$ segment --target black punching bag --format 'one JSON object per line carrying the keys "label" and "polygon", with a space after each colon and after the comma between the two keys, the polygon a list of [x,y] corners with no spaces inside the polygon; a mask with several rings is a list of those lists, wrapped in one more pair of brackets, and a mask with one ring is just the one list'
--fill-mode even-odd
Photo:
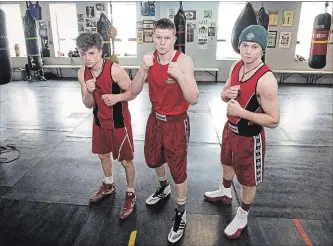
{"label": "black punching bag", "polygon": [[327,49],[329,33],[331,25],[331,15],[328,13],[324,13],[316,16],[314,21],[312,39],[309,58],[308,63],[311,68],[317,69],[321,69],[325,67],[326,65],[326,61]]}
{"label": "black punching bag", "polygon": [[176,29],[176,36],[177,38],[174,47],[175,50],[179,50],[185,54],[186,33],[186,18],[183,9],[182,3],[180,0],[180,7],[177,13],[174,17],[174,22]]}
{"label": "black punching bag", "polygon": [[[258,13],[258,25],[264,26],[263,27],[267,30],[268,30],[269,18],[269,16],[265,11],[264,7],[261,7]],[[265,54],[263,54],[262,59],[263,62],[265,62]]]}
{"label": "black punching bag", "polygon": [[37,32],[37,28],[35,19],[32,16],[29,9],[27,9],[25,15],[23,19],[24,25],[24,33],[26,45],[27,55],[28,57],[31,56],[36,67],[34,68],[38,70],[42,68],[41,51],[40,52],[39,38]]}
{"label": "black punching bag", "polygon": [[269,18],[269,16],[265,11],[264,7],[261,7],[258,13],[258,25],[264,26],[263,27],[267,30],[268,30]]}
{"label": "black punching bag", "polygon": [[10,82],[12,78],[12,70],[10,53],[9,48],[9,44],[7,35],[6,22],[6,17],[4,12],[1,8],[0,11],[0,85],[2,85],[6,84]]}
{"label": "black punching bag", "polygon": [[239,54],[240,52],[238,48],[239,37],[242,31],[247,27],[251,25],[257,25],[256,15],[254,10],[251,4],[247,3],[245,7],[237,19],[234,25],[232,32],[231,40],[232,46],[235,52]]}
{"label": "black punching bag", "polygon": [[111,51],[110,38],[108,34],[108,30],[111,25],[111,23],[107,17],[104,13],[102,13],[98,22],[97,23],[97,31],[103,38],[104,43],[103,48],[103,52],[102,56],[103,58],[106,57],[110,58],[111,56]]}

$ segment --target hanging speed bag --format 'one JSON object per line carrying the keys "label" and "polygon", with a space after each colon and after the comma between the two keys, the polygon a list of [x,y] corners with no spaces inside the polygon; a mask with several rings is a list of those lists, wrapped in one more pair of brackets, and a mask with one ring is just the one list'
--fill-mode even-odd
{"label": "hanging speed bag", "polygon": [[327,46],[328,44],[329,33],[331,25],[331,15],[328,13],[324,13],[316,16],[314,21],[312,37],[310,52],[308,63],[311,68],[318,69],[324,68],[326,65]]}
{"label": "hanging speed bag", "polygon": [[111,57],[111,51],[110,38],[108,34],[108,30],[111,25],[110,21],[104,13],[102,13],[98,22],[97,23],[97,32],[102,35],[103,41],[103,52],[102,57]]}
{"label": "hanging speed bag", "polygon": [[238,48],[239,37],[242,31],[247,27],[251,25],[257,25],[256,15],[252,6],[250,3],[247,3],[245,7],[237,19],[235,23],[232,31],[231,40],[232,46],[235,52],[239,54],[240,52]]}
{"label": "hanging speed bag", "polygon": [[1,8],[0,11],[0,85],[2,85],[6,84],[10,82],[12,78],[12,72],[11,59],[9,47],[6,25],[6,16],[3,10]]}
{"label": "hanging speed bag", "polygon": [[27,56],[33,57],[32,58],[37,70],[41,69],[42,68],[42,64],[40,48],[39,39],[37,32],[37,28],[35,20],[28,9],[27,8],[25,16],[23,17],[24,29],[25,42],[26,44]]}
{"label": "hanging speed bag", "polygon": [[174,47],[175,50],[179,50],[185,54],[186,33],[186,19],[184,11],[183,12],[182,2],[180,2],[180,7],[177,13],[174,17],[174,22],[176,29],[176,36],[177,38]]}

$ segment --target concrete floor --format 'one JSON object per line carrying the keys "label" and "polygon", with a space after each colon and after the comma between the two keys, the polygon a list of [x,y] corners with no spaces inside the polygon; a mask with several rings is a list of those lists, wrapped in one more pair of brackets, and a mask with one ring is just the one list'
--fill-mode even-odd
{"label": "concrete floor", "polygon": [[[1,106],[0,141],[1,145],[13,144],[22,152],[18,160],[0,164],[0,245],[128,245],[131,232],[136,231],[135,245],[168,245],[167,236],[172,224],[173,211],[175,206],[175,185],[170,199],[152,208],[145,206],[145,199],[155,190],[158,183],[154,171],[148,168],[144,162],[143,145],[146,121],[150,108],[147,88],[130,104],[135,144],[135,162],[137,166],[137,209],[132,216],[125,221],[120,221],[118,216],[126,185],[124,170],[119,163],[115,163],[114,170],[117,194],[93,206],[88,206],[88,198],[100,184],[103,175],[99,160],[91,152],[91,133],[92,111],[82,105],[79,83],[71,81],[25,82],[20,81],[0,86]],[[222,130],[226,117],[226,106],[219,97],[224,83],[200,83],[200,102],[189,110],[191,125],[191,134],[188,161],[188,190],[187,215],[188,225],[184,236],[176,245],[311,245],[333,245],[332,200],[333,196],[332,146],[332,86],[282,85],[279,89],[281,109],[281,120],[279,128],[266,130],[267,146],[264,183],[259,186],[256,199],[250,211],[249,222],[240,239],[231,241],[224,238],[222,232],[233,217],[239,201],[234,199],[231,206],[215,205],[204,201],[203,192],[217,188],[221,177],[219,158]],[[239,184],[235,178],[233,194],[235,198],[239,196]],[[10,158],[15,152],[1,156]]]}

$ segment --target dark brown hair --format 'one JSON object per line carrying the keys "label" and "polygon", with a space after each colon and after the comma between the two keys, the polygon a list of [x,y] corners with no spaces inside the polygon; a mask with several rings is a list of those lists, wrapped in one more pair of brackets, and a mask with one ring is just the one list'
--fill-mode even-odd
{"label": "dark brown hair", "polygon": [[78,49],[84,51],[84,52],[93,47],[95,47],[99,50],[101,50],[103,46],[103,40],[102,36],[98,33],[81,33],[76,39],[76,45]]}

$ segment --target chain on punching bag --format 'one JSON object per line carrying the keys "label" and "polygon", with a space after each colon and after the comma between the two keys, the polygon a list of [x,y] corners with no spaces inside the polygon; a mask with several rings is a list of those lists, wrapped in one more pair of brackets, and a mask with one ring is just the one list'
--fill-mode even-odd
{"label": "chain on punching bag", "polygon": [[[264,26],[263,27],[267,30],[268,30],[269,18],[269,16],[265,11],[264,7],[262,6],[259,11],[258,14],[258,25]],[[262,57],[262,61],[265,62],[265,52]]]}
{"label": "chain on punching bag", "polygon": [[108,30],[111,25],[111,23],[107,17],[104,13],[102,13],[98,22],[97,23],[97,32],[100,33],[103,39],[103,44],[104,42],[103,48],[102,58],[106,57],[110,58],[111,56],[111,51],[110,38],[108,34]]}
{"label": "chain on punching bag", "polygon": [[327,11],[328,3],[325,4],[326,8],[326,13],[323,13],[316,16],[314,21],[313,28],[312,39],[309,58],[308,63],[311,68],[317,69],[321,69],[325,67],[326,65],[326,60],[328,41],[330,28],[331,26],[331,16]]}
{"label": "chain on punching bag", "polygon": [[1,8],[0,10],[0,85],[2,85],[6,84],[10,82],[12,78],[12,70],[10,53],[6,25],[6,16],[3,10]]}
{"label": "chain on punching bag", "polygon": [[37,34],[37,28],[35,19],[34,19],[29,10],[28,8],[25,15],[23,19],[24,25],[24,32],[26,47],[28,60],[30,55],[30,57],[32,57],[34,63],[37,70],[41,69],[42,67],[41,53],[40,50],[39,38]]}
{"label": "chain on punching bag", "polygon": [[235,23],[232,31],[231,40],[232,46],[235,52],[239,54],[240,52],[238,48],[239,37],[242,31],[247,27],[251,25],[257,25],[256,15],[252,6],[249,2],[248,2],[243,10],[237,19]]}
{"label": "chain on punching bag", "polygon": [[174,18],[174,22],[176,29],[176,36],[177,38],[174,47],[174,49],[179,50],[185,54],[186,35],[186,18],[183,10],[182,1],[180,1],[180,7],[177,13]]}

